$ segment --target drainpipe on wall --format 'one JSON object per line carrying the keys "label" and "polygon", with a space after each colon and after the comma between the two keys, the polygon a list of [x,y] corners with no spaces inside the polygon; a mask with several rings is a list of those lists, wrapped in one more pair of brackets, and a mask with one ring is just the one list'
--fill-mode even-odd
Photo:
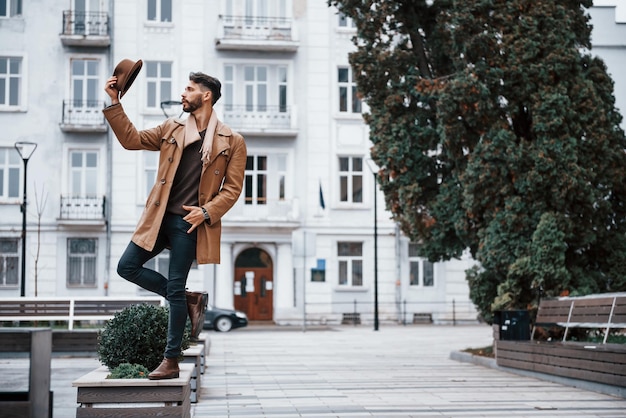
{"label": "drainpipe on wall", "polygon": [[[111,261],[111,225],[110,225],[112,206],[112,147],[113,133],[109,128],[107,131],[106,152],[106,158],[107,176],[106,181],[105,220],[106,234],[104,279],[104,295],[109,296],[110,273]],[[108,67],[110,70],[109,74],[113,74],[113,63],[114,35],[113,26],[114,6],[115,0],[109,1],[109,34],[111,42],[108,53]]]}
{"label": "drainpipe on wall", "polygon": [[396,297],[397,317],[399,323],[403,323],[402,294],[401,267],[401,237],[399,225],[396,223],[394,228],[395,236],[395,261],[396,293]]}

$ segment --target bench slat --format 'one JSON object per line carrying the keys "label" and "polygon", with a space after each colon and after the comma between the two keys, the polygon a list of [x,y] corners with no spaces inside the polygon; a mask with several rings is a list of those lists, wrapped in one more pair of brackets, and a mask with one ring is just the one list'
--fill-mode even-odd
{"label": "bench slat", "polygon": [[79,330],[54,330],[52,334],[52,351],[65,353],[70,352],[96,352],[98,345],[98,336],[99,330],[91,329]]}
{"label": "bench slat", "polygon": [[502,366],[534,371],[578,379],[594,381],[607,384],[626,387],[626,347],[616,344],[606,344],[598,345],[596,349],[585,349],[583,344],[545,342],[541,343],[529,341],[497,341],[497,365]]}
{"label": "bench slat", "polygon": [[[9,338],[7,335],[2,336],[3,341],[0,345],[0,352],[30,352],[31,348],[31,335],[24,333],[21,334],[17,333],[15,334],[11,334]],[[9,332],[8,330],[5,332]]]}
{"label": "bench slat", "polygon": [[[138,303],[137,301],[104,300],[98,301],[76,301],[74,307],[74,315],[78,316],[87,315],[113,315],[121,311],[127,307]],[[146,303],[154,305],[159,305],[160,301],[146,301],[141,303]]]}
{"label": "bench slat", "polygon": [[626,296],[624,297],[617,297],[615,302],[615,306],[611,322],[615,324],[620,323],[626,323]]}
{"label": "bench slat", "polygon": [[31,316],[54,315],[69,315],[70,309],[70,305],[69,301],[51,301],[47,300],[35,301],[26,301],[22,302],[12,301],[6,301],[2,300],[0,303],[0,316]]}
{"label": "bench slat", "polygon": [[0,299],[0,321],[67,321],[69,330],[73,329],[74,322],[82,320],[91,321],[102,321],[111,319],[117,313],[129,306],[144,303],[159,306],[164,304],[163,299],[159,297],[129,298],[100,297],[92,298],[86,298],[14,298]]}
{"label": "bench slat", "polygon": [[539,306],[535,323],[538,324],[555,324],[567,322],[570,313],[571,305],[571,301],[555,299],[547,299],[541,301]]}
{"label": "bench slat", "polygon": [[542,373],[569,378],[591,381],[620,387],[626,387],[626,377],[606,374],[592,371],[558,367],[546,363],[540,364],[532,362],[528,362],[511,359],[503,359],[498,361],[498,365],[502,367],[508,367]]}
{"label": "bench slat", "polygon": [[[602,344],[571,342],[562,342],[514,341],[500,340],[497,347],[505,346],[514,345],[518,351],[537,352],[544,354],[550,354],[552,350],[557,350],[565,356],[578,357],[583,353],[585,358],[602,360],[606,356],[616,355],[617,358],[611,360],[620,364],[626,364],[626,345],[620,344]],[[596,346],[594,349],[584,347]]]}
{"label": "bench slat", "polygon": [[626,378],[625,368],[626,370],[626,365],[621,365],[621,371],[616,369],[615,364],[608,363],[604,361],[590,360],[568,356],[561,357],[557,355],[546,355],[546,353],[534,353],[508,352],[506,356],[500,352],[500,358],[504,358],[521,361],[529,361],[538,364],[543,364],[565,368],[570,368],[582,371],[597,372],[609,375],[621,375]]}
{"label": "bench slat", "polygon": [[569,322],[576,323],[608,323],[613,309],[614,298],[600,298],[596,299],[578,299],[573,301],[573,307],[571,316]]}
{"label": "bench slat", "polygon": [[573,343],[541,342],[542,343],[524,341],[514,345],[503,343],[498,340],[498,356],[505,355],[500,350],[501,347],[507,347],[507,356],[514,351],[517,359],[529,358],[533,355],[544,355],[558,362],[563,366],[575,367],[592,370],[595,366],[591,365],[591,362],[598,367],[605,367],[605,373],[620,374],[626,377],[626,348],[620,345],[608,344],[599,344],[594,346],[597,348],[583,348],[590,345]]}

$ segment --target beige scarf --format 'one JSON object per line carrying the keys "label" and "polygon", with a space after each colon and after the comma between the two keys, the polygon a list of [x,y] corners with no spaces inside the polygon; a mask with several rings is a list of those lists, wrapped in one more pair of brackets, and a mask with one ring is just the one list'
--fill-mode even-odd
{"label": "beige scarf", "polygon": [[[212,111],[206,131],[200,153],[203,166],[209,164],[211,152],[212,151],[213,139],[217,125],[218,120],[215,111]],[[197,128],[195,116],[190,113],[185,125],[185,137],[184,144],[189,144],[201,139]]]}

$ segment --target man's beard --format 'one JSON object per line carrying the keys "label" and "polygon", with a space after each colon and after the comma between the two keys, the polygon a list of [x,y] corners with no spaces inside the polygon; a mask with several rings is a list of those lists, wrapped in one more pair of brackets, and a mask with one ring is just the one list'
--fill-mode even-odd
{"label": "man's beard", "polygon": [[193,102],[189,101],[185,102],[187,103],[183,103],[183,111],[189,113],[191,113],[198,109],[202,106],[202,101],[203,100],[199,99]]}

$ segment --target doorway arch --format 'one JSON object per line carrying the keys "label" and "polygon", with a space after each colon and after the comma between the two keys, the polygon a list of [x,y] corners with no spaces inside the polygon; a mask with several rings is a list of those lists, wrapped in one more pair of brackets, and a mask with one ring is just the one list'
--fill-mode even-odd
{"label": "doorway arch", "polygon": [[273,319],[273,263],[270,255],[265,251],[256,247],[243,250],[237,257],[235,261],[234,296],[234,305],[235,309],[245,312],[249,320],[255,320],[264,321]]}

